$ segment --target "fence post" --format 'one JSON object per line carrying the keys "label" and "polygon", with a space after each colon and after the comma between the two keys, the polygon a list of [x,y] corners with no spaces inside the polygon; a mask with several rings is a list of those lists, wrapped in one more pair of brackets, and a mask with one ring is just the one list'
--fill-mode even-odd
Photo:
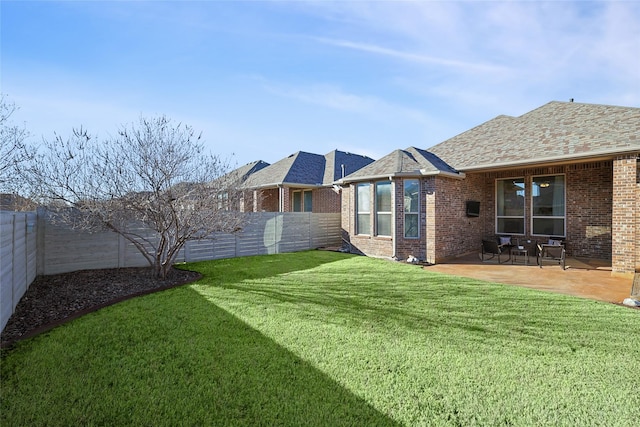
{"label": "fence post", "polygon": [[42,275],[46,274],[45,258],[46,248],[46,232],[47,222],[45,217],[47,213],[43,207],[38,207],[36,211],[36,275]]}
{"label": "fence post", "polygon": [[313,219],[313,215],[310,211],[310,213],[308,213],[308,247],[309,249],[313,248],[314,244],[313,239],[313,225],[312,223]]}
{"label": "fence post", "polygon": [[118,242],[118,268],[122,268],[126,266],[126,253],[125,255],[126,249],[126,243],[125,239],[121,234],[117,234]]}

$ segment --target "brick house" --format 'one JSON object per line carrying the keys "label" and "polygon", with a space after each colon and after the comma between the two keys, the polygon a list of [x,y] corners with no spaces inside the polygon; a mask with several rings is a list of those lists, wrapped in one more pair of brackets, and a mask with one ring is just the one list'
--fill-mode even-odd
{"label": "brick house", "polygon": [[551,102],[519,117],[499,116],[426,150],[412,147],[395,151],[339,181],[343,189],[342,208],[343,238],[349,242],[353,251],[375,256],[405,259],[410,255],[434,263],[479,250],[482,237],[501,234],[541,241],[554,237],[564,239],[568,256],[611,259],[613,273],[630,274],[640,267],[640,108],[621,107],[567,102]]}
{"label": "brick house", "polygon": [[300,151],[261,169],[248,176],[242,185],[243,193],[243,200],[241,210],[249,212],[302,212],[325,213],[339,213],[341,209],[340,194],[339,187],[334,186],[334,182],[370,163],[375,160],[365,156],[334,150],[327,154],[321,155]]}

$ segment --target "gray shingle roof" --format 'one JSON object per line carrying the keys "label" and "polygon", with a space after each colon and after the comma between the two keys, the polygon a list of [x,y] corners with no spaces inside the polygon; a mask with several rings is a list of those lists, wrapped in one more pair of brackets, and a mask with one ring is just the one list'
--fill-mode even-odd
{"label": "gray shingle roof", "polygon": [[251,175],[264,168],[270,165],[270,164],[261,160],[255,161],[238,168],[234,172],[244,181]]}
{"label": "gray shingle roof", "polygon": [[519,117],[499,116],[474,128],[432,147],[428,151],[436,155],[459,171],[550,162],[595,157],[602,155],[636,151],[640,151],[640,108],[612,106],[553,101]]}
{"label": "gray shingle roof", "polygon": [[443,174],[448,174],[452,176],[456,176],[460,174],[444,162],[435,155],[427,151],[413,147],[410,147],[404,150],[396,150],[376,161],[347,176],[342,182],[345,182],[369,179],[385,178],[391,176],[413,176]]}
{"label": "gray shingle roof", "polygon": [[241,184],[248,179],[249,176],[266,167],[270,164],[261,160],[257,160],[237,168],[221,177],[220,180],[221,182],[225,182],[225,185],[232,186],[237,186]]}
{"label": "gray shingle roof", "polygon": [[345,168],[345,175],[349,171],[354,171],[366,164],[373,162],[371,158],[335,150],[325,155],[321,155],[300,151],[293,154],[251,175],[245,182],[244,187],[249,188],[266,188],[280,185],[295,186],[306,186],[313,187],[331,185],[337,177],[342,177],[342,164]]}
{"label": "gray shingle roof", "polygon": [[396,150],[375,162],[346,177],[342,182],[376,179],[391,176],[430,175],[441,174],[463,177],[465,171],[488,169],[605,157],[625,153],[640,153],[640,108],[553,101],[519,117],[501,115],[463,133],[425,150],[410,147],[405,150]]}
{"label": "gray shingle roof", "polygon": [[328,185],[374,162],[372,158],[356,154],[335,150],[325,155],[326,163],[325,173],[323,180],[323,184]]}

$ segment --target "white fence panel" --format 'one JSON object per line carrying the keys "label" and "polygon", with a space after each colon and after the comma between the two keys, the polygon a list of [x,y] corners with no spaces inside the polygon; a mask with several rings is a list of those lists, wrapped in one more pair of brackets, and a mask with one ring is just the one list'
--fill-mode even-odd
{"label": "white fence panel", "polygon": [[43,257],[44,265],[41,274],[48,275],[77,270],[94,269],[118,267],[118,260],[119,236],[112,232],[92,233],[69,229],[61,225],[56,225],[44,221],[44,252]]}
{"label": "white fence panel", "polygon": [[311,247],[340,247],[342,243],[341,234],[341,216],[338,214],[316,214],[311,217]]}
{"label": "white fence panel", "polygon": [[[148,266],[148,261],[131,242],[112,232],[91,233],[79,231],[51,223],[43,213],[25,213],[3,212],[0,218],[0,318],[3,328],[26,290],[38,274],[48,275],[87,269]],[[248,219],[243,229],[235,233],[215,233],[208,239],[188,241],[176,260],[189,262],[267,254],[273,254],[340,245],[341,241],[340,214],[282,213],[253,213],[248,215]],[[139,228],[140,235],[152,241],[156,238],[152,231]]]}
{"label": "white fence panel", "polygon": [[[340,245],[340,214],[282,213],[251,213],[248,217],[244,227],[236,233],[216,233],[207,239],[189,241],[177,256],[176,262],[187,262],[297,251],[322,247]],[[114,268],[123,267],[139,267],[149,265],[146,259],[131,242],[112,232],[100,233],[90,233],[67,229],[45,222],[43,266],[39,268],[39,273],[47,275],[84,269]],[[137,232],[143,237],[152,241],[156,238],[152,231],[141,228]]]}
{"label": "white fence panel", "polygon": [[19,301],[35,278],[36,274],[36,256],[37,244],[36,223],[37,215],[32,212],[26,213],[0,212],[0,324],[3,329],[13,312]]}

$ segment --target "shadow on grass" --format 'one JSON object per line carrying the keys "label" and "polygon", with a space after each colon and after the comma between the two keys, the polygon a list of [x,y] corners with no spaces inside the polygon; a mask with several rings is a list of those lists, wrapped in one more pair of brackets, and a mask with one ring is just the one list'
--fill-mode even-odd
{"label": "shadow on grass", "polygon": [[[235,304],[248,305],[286,305],[286,309],[305,318],[314,318],[319,322],[348,322],[356,324],[375,324],[380,330],[417,332],[431,334],[446,333],[451,344],[458,343],[465,347],[474,343],[489,345],[496,342],[517,347],[526,344],[530,350],[546,344],[556,345],[559,338],[570,343],[577,340],[573,331],[585,328],[585,312],[594,317],[606,316],[614,308],[606,304],[533,290],[428,272],[413,266],[401,265],[363,258],[344,258],[336,259],[344,261],[330,264],[314,263],[306,260],[307,268],[317,268],[317,271],[297,271],[286,263],[282,263],[284,275],[276,280],[259,280],[279,274],[276,270],[271,270],[268,275],[259,275],[259,269],[248,279],[212,281],[204,270],[199,270],[206,276],[199,284],[227,291],[222,298]],[[590,332],[600,336],[606,334],[606,328],[591,328]]]}
{"label": "shadow on grass", "polygon": [[215,306],[189,287],[182,287],[109,307],[20,344],[5,357],[2,365],[3,393],[1,425],[234,425],[332,425],[396,426],[400,425],[317,369],[225,311]]}

